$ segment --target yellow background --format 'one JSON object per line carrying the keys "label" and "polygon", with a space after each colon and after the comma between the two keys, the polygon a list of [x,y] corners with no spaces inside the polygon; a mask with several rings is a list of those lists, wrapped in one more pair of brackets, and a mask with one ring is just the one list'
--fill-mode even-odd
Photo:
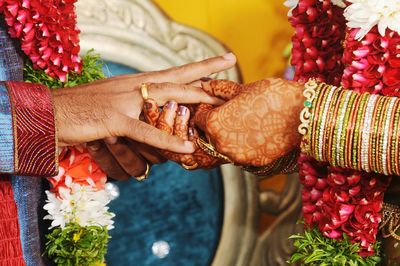
{"label": "yellow background", "polygon": [[168,15],[176,21],[189,25],[207,32],[221,41],[237,55],[240,68],[245,82],[255,81],[270,76],[280,76],[284,70],[286,63],[283,54],[285,47],[290,41],[292,31],[287,19],[287,8],[283,6],[283,0],[154,0]]}

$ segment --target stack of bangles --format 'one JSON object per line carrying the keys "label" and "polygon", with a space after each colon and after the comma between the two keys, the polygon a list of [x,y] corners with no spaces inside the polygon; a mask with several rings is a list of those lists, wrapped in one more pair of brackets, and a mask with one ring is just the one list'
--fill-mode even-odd
{"label": "stack of bangles", "polygon": [[370,172],[382,173],[386,175],[400,175],[399,146],[400,130],[399,126],[400,112],[400,99],[395,97],[380,96],[367,93],[362,94],[311,80],[305,86],[304,95],[306,99],[300,118],[302,123],[299,127],[299,131],[303,136],[301,147],[302,152],[320,161],[328,162],[334,166]]}

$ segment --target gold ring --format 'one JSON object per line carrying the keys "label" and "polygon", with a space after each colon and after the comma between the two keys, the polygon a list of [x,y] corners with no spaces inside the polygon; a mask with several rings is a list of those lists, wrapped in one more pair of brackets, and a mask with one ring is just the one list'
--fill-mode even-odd
{"label": "gold ring", "polygon": [[195,164],[191,165],[187,165],[183,163],[181,163],[181,165],[184,169],[189,170],[193,170],[197,168],[198,167],[198,163],[196,162]]}
{"label": "gold ring", "polygon": [[148,92],[148,88],[146,83],[142,83],[140,88],[142,97],[143,97],[143,100],[147,100],[149,96]]}
{"label": "gold ring", "polygon": [[150,167],[149,163],[146,162],[146,170],[144,174],[140,176],[134,178],[138,181],[142,181],[146,179],[147,179],[148,175],[150,171]]}
{"label": "gold ring", "polygon": [[234,163],[231,159],[217,151],[215,147],[211,144],[206,142],[206,141],[201,138],[197,138],[196,141],[196,143],[204,152],[213,157],[224,160],[225,161],[233,164]]}

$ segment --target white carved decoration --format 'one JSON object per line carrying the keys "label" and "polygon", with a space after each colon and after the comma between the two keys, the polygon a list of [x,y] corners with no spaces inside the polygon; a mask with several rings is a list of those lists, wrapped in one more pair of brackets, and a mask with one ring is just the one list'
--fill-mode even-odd
{"label": "white carved decoration", "polygon": [[[83,52],[93,48],[98,51],[102,51],[104,59],[122,63],[128,66],[133,66],[141,71],[149,71],[162,69],[204,59],[210,57],[227,53],[223,45],[208,35],[198,30],[171,21],[152,1],[146,0],[81,0],[77,2],[78,23],[81,30],[81,45]],[[218,75],[218,78],[225,78],[233,80],[239,80],[238,69],[232,69]]]}

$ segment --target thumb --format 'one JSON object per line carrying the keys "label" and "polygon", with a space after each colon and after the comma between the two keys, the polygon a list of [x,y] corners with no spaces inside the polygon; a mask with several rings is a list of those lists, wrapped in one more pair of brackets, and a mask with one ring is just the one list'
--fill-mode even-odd
{"label": "thumb", "polygon": [[198,127],[205,132],[206,132],[207,124],[207,119],[210,113],[214,108],[212,105],[204,104],[199,104],[194,114],[194,116],[193,120],[196,126]]}
{"label": "thumb", "polygon": [[233,98],[238,95],[241,91],[243,91],[244,86],[241,84],[232,81],[226,80],[208,80],[208,78],[206,78],[201,80],[201,84],[204,91],[208,94],[212,96],[218,97],[224,100],[229,100]]}
{"label": "thumb", "polygon": [[122,129],[122,135],[129,138],[156,148],[173,152],[180,153],[185,153],[189,154],[195,152],[195,147],[194,143],[182,139],[176,136],[171,135],[157,128],[139,120],[130,118],[131,117],[125,117],[121,123]]}

